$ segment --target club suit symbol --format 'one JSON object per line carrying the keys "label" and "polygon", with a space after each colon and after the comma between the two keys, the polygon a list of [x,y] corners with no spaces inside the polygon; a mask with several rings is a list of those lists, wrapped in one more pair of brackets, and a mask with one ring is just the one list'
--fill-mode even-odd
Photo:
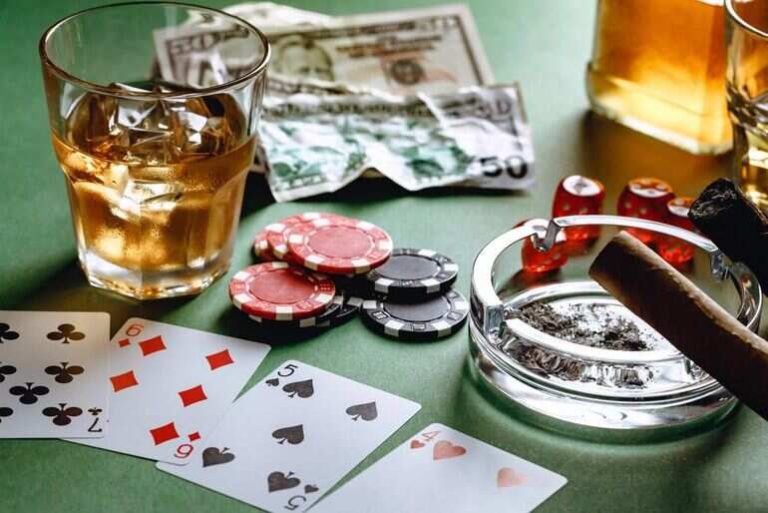
{"label": "club suit symbol", "polygon": [[5,380],[6,376],[16,373],[17,369],[15,366],[11,365],[4,365],[0,366],[0,382],[1,384]]}
{"label": "club suit symbol", "polygon": [[3,418],[12,416],[14,412],[13,408],[7,407],[0,407],[0,423],[2,423]]}
{"label": "club suit symbol", "polygon": [[229,463],[236,458],[235,454],[228,452],[229,448],[225,447],[220,450],[215,447],[209,447],[204,450],[202,454],[203,462],[203,467],[211,466]]}
{"label": "club suit symbol", "polygon": [[269,474],[267,479],[268,483],[268,491],[271,493],[277,491],[293,488],[299,485],[301,482],[299,478],[295,477],[293,472],[288,472],[287,475],[282,472],[275,471]]}
{"label": "club suit symbol", "polygon": [[0,323],[0,344],[6,341],[10,341],[18,339],[20,335],[18,332],[12,330],[9,324],[5,323]]}
{"label": "club suit symbol", "polygon": [[297,396],[301,398],[309,398],[314,394],[313,379],[308,380],[293,382],[283,386],[282,390],[287,393],[290,398],[293,398]]}
{"label": "club suit symbol", "polygon": [[360,419],[367,421],[371,421],[376,419],[378,415],[376,404],[375,402],[365,403],[351,406],[346,409],[346,413],[351,416],[352,420],[356,421]]}
{"label": "club suit symbol", "polygon": [[56,341],[62,341],[62,344],[68,344],[72,341],[79,341],[85,339],[85,334],[76,330],[76,326],[66,323],[58,326],[56,331],[49,332],[46,336],[49,340]]}
{"label": "club suit symbol", "polygon": [[277,439],[279,444],[283,444],[287,442],[292,445],[297,445],[304,441],[304,434],[303,425],[296,425],[277,429],[272,434],[273,438]]}
{"label": "club suit symbol", "polygon": [[23,404],[33,404],[37,402],[39,397],[48,394],[51,390],[47,387],[42,385],[34,386],[34,382],[28,382],[23,386],[19,385],[11,387],[9,390],[10,394],[15,396],[19,396],[19,401]]}
{"label": "club suit symbol", "polygon": [[75,365],[69,366],[69,362],[62,362],[59,366],[55,365],[47,366],[44,370],[46,374],[55,376],[54,380],[59,383],[65,384],[73,381],[74,377],[83,373],[85,369],[81,366]]}
{"label": "club suit symbol", "polygon": [[75,417],[80,416],[84,411],[78,407],[66,407],[66,403],[59,403],[59,407],[47,407],[42,410],[43,416],[52,417],[52,422],[58,426],[65,426],[71,423],[71,417]]}

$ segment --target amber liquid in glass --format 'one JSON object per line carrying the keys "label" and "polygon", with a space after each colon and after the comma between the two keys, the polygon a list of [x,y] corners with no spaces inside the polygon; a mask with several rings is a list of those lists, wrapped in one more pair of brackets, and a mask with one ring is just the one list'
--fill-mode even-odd
{"label": "amber liquid in glass", "polygon": [[719,0],[599,0],[593,58],[588,68],[587,89],[594,110],[635,129],[697,154],[723,153],[731,147],[731,129],[727,111],[725,93],[725,68],[726,62],[724,8]]}
{"label": "amber liquid in glass", "polygon": [[67,179],[69,197],[80,259],[91,283],[114,289],[138,298],[165,297],[199,292],[227,270],[239,217],[246,175],[252,161],[255,145],[254,137],[246,137],[247,121],[235,100],[226,94],[181,101],[136,101],[86,93],[75,104],[67,118],[63,138],[53,134],[55,152]]}

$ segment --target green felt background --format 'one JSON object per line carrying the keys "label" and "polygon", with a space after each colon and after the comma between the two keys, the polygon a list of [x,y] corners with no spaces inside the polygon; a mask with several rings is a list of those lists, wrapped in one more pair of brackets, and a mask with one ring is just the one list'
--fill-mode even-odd
{"label": "green felt background", "polygon": [[[383,181],[360,183],[336,195],[279,205],[273,204],[260,176],[250,177],[233,266],[239,268],[251,263],[250,240],[260,227],[282,216],[308,210],[328,210],[361,217],[385,227],[399,245],[430,247],[454,256],[463,269],[457,287],[468,294],[470,265],[483,244],[525,216],[548,215],[552,188],[560,176],[576,172],[598,176],[609,186],[608,204],[612,205],[623,183],[634,175],[657,175],[668,179],[679,193],[695,194],[710,179],[726,172],[728,158],[697,158],[588,114],[583,78],[591,47],[595,2],[590,0],[474,0],[469,2],[498,81],[520,80],[534,133],[539,182],[531,194],[501,195],[468,190],[409,194]],[[743,408],[721,428],[677,441],[651,445],[621,446],[580,441],[555,435],[519,422],[478,389],[466,375],[467,329],[441,343],[412,345],[379,338],[356,321],[307,341],[275,348],[253,377],[251,384],[288,358],[296,358],[420,402],[424,406],[417,416],[354,470],[356,474],[430,422],[441,421],[567,476],[569,484],[544,504],[540,511],[594,512],[599,511],[765,511],[768,507],[768,426],[749,410]],[[139,304],[87,287],[77,267],[63,180],[51,150],[37,52],[37,38],[48,25],[64,15],[101,2],[81,0],[1,0],[0,9],[0,308],[110,311],[113,332],[130,316],[141,316],[252,339],[248,324],[228,303],[225,278],[195,299]],[[251,507],[156,471],[151,462],[58,441],[0,441],[0,512],[246,512]],[[332,14],[345,14],[434,4],[428,0],[288,0],[291,4]],[[203,2],[220,8],[233,0]]]}

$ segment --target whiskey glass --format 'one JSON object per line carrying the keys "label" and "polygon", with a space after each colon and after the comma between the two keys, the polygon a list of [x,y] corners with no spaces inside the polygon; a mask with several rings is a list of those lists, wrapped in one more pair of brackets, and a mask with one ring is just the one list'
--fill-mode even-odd
{"label": "whiskey glass", "polygon": [[53,147],[65,178],[80,265],[91,285],[140,299],[161,298],[199,293],[228,270],[240,213],[246,177],[254,157],[256,135],[269,57],[269,43],[260,31],[243,20],[217,10],[176,3],[140,2],[102,6],[82,11],[56,22],[42,34],[39,45]]}

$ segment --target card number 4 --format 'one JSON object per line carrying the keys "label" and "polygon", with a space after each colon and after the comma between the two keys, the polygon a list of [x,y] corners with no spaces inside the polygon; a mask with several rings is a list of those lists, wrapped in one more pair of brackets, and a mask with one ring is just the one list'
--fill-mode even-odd
{"label": "card number 4", "polygon": [[421,433],[418,437],[412,440],[410,446],[413,449],[417,449],[423,447],[427,444],[431,442],[440,435],[441,431],[430,431]]}

